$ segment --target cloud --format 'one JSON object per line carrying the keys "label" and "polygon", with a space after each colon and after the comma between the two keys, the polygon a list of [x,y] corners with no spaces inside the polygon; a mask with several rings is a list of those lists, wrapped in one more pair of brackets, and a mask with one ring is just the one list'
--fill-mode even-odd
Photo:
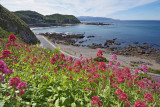
{"label": "cloud", "polygon": [[31,10],[36,11],[40,13],[45,15],[57,13],[66,14],[72,14],[78,16],[84,16],[82,15],[89,16],[106,16],[119,11],[128,10],[128,9],[143,5],[151,3],[156,1],[158,0],[2,0],[1,3],[3,5],[7,8],[12,11],[23,10]]}

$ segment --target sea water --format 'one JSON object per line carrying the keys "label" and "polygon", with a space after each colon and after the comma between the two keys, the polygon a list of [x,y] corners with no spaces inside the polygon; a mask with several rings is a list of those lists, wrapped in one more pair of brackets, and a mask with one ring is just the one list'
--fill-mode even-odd
{"label": "sea water", "polygon": [[[43,33],[48,32],[52,33],[53,32],[72,33],[77,34],[83,34],[86,36],[82,39],[77,40],[77,44],[79,41],[83,41],[88,40],[82,44],[84,45],[90,45],[93,43],[97,43],[97,44],[101,43],[102,45],[107,41],[105,40],[110,40],[116,38],[118,39],[116,41],[121,43],[121,45],[119,46],[123,47],[127,45],[131,45],[135,44],[132,42],[138,42],[141,44],[146,43],[149,45],[153,45],[154,48],[160,49],[160,40],[160,21],[136,20],[115,20],[117,21],[103,22],[104,23],[109,23],[112,25],[85,25],[81,24],[70,26],[58,26],[43,28],[33,29],[33,32],[36,33]],[[87,38],[87,36],[96,36],[93,38]],[[155,45],[156,44],[158,45]]]}

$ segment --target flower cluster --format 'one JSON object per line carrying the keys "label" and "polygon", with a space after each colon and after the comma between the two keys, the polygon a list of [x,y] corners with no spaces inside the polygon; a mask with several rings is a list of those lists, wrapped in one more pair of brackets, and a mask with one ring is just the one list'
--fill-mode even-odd
{"label": "flower cluster", "polygon": [[97,56],[95,57],[101,57],[102,59],[103,54],[102,50],[100,50],[97,52]]}
{"label": "flower cluster", "polygon": [[134,107],[147,107],[145,103],[141,101],[137,101],[133,106]]}
{"label": "flower cluster", "polygon": [[153,100],[154,100],[152,95],[150,93],[146,93],[144,97],[145,101],[149,102],[147,103],[153,102]]}
{"label": "flower cluster", "polygon": [[4,73],[2,74],[7,74],[8,75],[13,73],[13,70],[8,68],[6,64],[3,60],[0,60],[0,72]]}
{"label": "flower cluster", "polygon": [[98,105],[100,106],[98,107],[102,106],[102,105],[98,96],[93,96],[92,98],[91,105],[99,104]]}
{"label": "flower cluster", "polygon": [[16,88],[21,81],[19,78],[20,77],[14,77],[10,79],[9,81],[9,83],[10,81],[9,86],[13,86],[16,90]]}
{"label": "flower cluster", "polygon": [[27,82],[21,82],[20,78],[18,77],[14,77],[9,80],[9,84],[7,85],[15,87],[13,88],[15,89],[20,90],[19,96],[23,95],[25,92],[26,91],[22,90],[27,88]]}
{"label": "flower cluster", "polygon": [[3,50],[2,55],[1,57],[0,55],[0,59],[8,57],[11,58],[11,54],[12,54],[14,53],[9,50]]}
{"label": "flower cluster", "polygon": [[113,54],[112,57],[111,57],[114,62],[118,61],[117,60],[117,55],[115,54]]}
{"label": "flower cluster", "polygon": [[9,35],[9,36],[8,40],[14,42],[18,39],[17,38],[14,34],[13,34]]}
{"label": "flower cluster", "polygon": [[[53,57],[50,58],[50,62],[51,64],[55,64],[56,62],[59,58],[58,54],[54,54]],[[61,59],[63,56],[64,55],[61,55]]]}
{"label": "flower cluster", "polygon": [[8,48],[10,46],[17,46],[19,45],[14,42],[18,39],[17,38],[14,34],[9,35],[9,38],[8,39],[10,42],[6,44],[6,48]]}
{"label": "flower cluster", "polygon": [[128,101],[127,101],[129,97],[128,96],[127,94],[122,91],[124,90],[118,89],[117,90],[115,93],[117,95],[119,95],[119,100],[121,101],[125,101],[125,102],[127,106],[131,103]]}
{"label": "flower cluster", "polygon": [[142,69],[144,73],[147,73],[148,71],[148,67],[146,65],[142,65],[141,69]]}

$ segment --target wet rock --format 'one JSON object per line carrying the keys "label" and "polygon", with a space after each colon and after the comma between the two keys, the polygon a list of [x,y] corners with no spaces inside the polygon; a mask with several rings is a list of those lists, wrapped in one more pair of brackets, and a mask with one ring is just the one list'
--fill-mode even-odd
{"label": "wet rock", "polygon": [[121,45],[121,43],[117,42],[115,42],[114,45]]}
{"label": "wet rock", "polygon": [[139,42],[134,42],[134,44],[139,44]]}
{"label": "wet rock", "polygon": [[153,65],[151,63],[147,63],[142,61],[130,61],[130,63],[137,65],[151,65],[149,66]]}
{"label": "wet rock", "polygon": [[77,44],[73,44],[73,46],[78,46],[79,47],[81,45]]}
{"label": "wet rock", "polygon": [[110,50],[113,51],[117,50],[117,47],[110,47]]}
{"label": "wet rock", "polygon": [[86,38],[94,38],[96,36],[89,36]]}
{"label": "wet rock", "polygon": [[109,45],[113,45],[115,41],[113,40],[106,40],[105,45],[104,43],[105,46]]}
{"label": "wet rock", "polygon": [[138,52],[140,55],[143,54],[145,54],[145,51],[143,49],[139,49]]}
{"label": "wet rock", "polygon": [[88,45],[86,46],[93,49],[100,48],[105,48],[101,45],[103,44],[98,44],[94,43],[92,45]]}
{"label": "wet rock", "polygon": [[79,41],[79,43],[83,43],[87,41],[88,40],[83,40],[85,41]]}
{"label": "wet rock", "polygon": [[64,37],[66,38],[84,38],[85,37],[84,34],[71,34],[73,35],[68,35]]}
{"label": "wet rock", "polygon": [[138,47],[140,47],[142,49],[148,49],[152,47],[148,45],[138,45]]}
{"label": "wet rock", "polygon": [[113,25],[111,24],[99,23],[84,23],[82,24],[91,25]]}
{"label": "wet rock", "polygon": [[[46,32],[48,33],[41,33],[41,35],[43,35],[47,37],[52,40],[53,43],[55,43],[55,40],[59,45],[59,43],[67,45],[74,45],[77,41],[77,39],[79,39],[84,38],[84,34],[72,34],[58,33],[53,32],[55,33],[50,33]],[[74,40],[75,38],[76,40]]]}

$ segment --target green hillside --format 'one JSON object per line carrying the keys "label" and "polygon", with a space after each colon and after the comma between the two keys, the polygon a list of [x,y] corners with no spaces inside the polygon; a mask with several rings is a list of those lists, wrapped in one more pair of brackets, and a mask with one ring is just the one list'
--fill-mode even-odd
{"label": "green hillside", "polygon": [[[15,32],[13,33],[22,35],[19,37],[24,40],[24,42],[28,43],[32,43],[33,44],[38,42],[38,40],[34,34],[29,28],[27,24],[13,13],[8,10],[1,5],[0,6],[0,27],[4,30],[8,31],[9,32]],[[1,35],[0,35],[1,38],[3,36]]]}
{"label": "green hillside", "polygon": [[71,15],[64,15],[58,14],[54,14],[52,15],[47,15],[46,17],[47,19],[56,20],[56,23],[63,23],[61,24],[69,23],[73,24],[76,23],[80,23],[80,22],[75,16]]}
{"label": "green hillside", "polygon": [[36,12],[32,11],[16,11],[18,12],[13,12],[18,16],[24,21],[28,24],[36,23],[40,23],[41,21],[41,24],[44,20],[44,16]]}
{"label": "green hillside", "polygon": [[[8,35],[13,34],[15,33],[13,32],[9,32],[0,27],[0,38],[7,39],[8,37]],[[17,38],[21,39],[21,35],[17,35],[16,34]]]}
{"label": "green hillside", "polygon": [[34,11],[15,11],[17,12],[13,12],[25,22],[29,25],[32,26],[51,26],[55,25],[68,24],[76,24],[81,22],[74,16],[72,15],[66,15],[56,14],[44,16],[43,15],[38,13]]}

